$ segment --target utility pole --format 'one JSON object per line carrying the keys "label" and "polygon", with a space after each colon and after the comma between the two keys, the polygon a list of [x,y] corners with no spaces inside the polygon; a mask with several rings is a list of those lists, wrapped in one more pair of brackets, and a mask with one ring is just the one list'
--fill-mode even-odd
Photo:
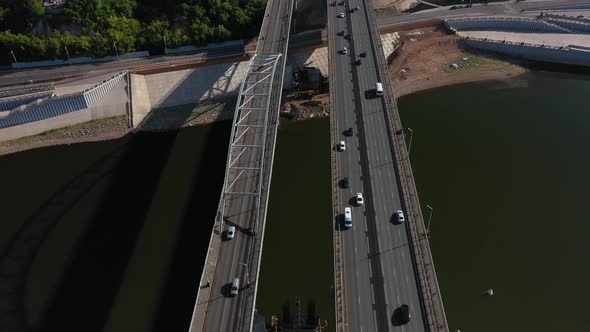
{"label": "utility pole", "polygon": [[68,62],[71,66],[72,63],[71,62],[70,56],[68,51],[67,46],[64,46],[65,51],[68,59]]}
{"label": "utility pole", "polygon": [[165,54],[167,49],[167,44],[166,35],[163,35],[163,39],[165,48],[164,52],[165,50]]}
{"label": "utility pole", "polygon": [[119,56],[116,44],[116,42],[113,42],[114,47],[116,54],[117,59]]}
{"label": "utility pole", "polygon": [[18,63],[17,59],[12,49],[10,49],[10,52],[13,58],[15,63]]}

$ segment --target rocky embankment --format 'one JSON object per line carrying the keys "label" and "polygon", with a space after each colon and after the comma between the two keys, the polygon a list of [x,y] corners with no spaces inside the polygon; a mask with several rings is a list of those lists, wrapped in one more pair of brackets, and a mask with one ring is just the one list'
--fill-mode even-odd
{"label": "rocky embankment", "polygon": [[4,142],[0,142],[0,156],[31,149],[56,145],[67,145],[82,142],[88,142],[120,138],[129,132],[127,116],[118,116],[89,122],[50,131],[37,135]]}

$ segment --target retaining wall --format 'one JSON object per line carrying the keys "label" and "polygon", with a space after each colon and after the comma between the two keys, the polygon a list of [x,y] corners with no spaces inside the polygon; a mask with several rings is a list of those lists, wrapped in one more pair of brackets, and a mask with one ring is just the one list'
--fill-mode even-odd
{"label": "retaining wall", "polygon": [[559,15],[544,15],[541,19],[545,21],[552,24],[568,30],[575,33],[590,33],[590,20]]}
{"label": "retaining wall", "polygon": [[23,96],[13,97],[0,99],[0,115],[3,115],[3,113],[12,110],[16,108],[30,103],[36,100],[50,97],[53,95],[53,91],[46,91]]}
{"label": "retaining wall", "polygon": [[506,54],[512,56],[530,60],[555,63],[573,65],[585,66],[590,67],[590,50],[586,50],[582,47],[574,47],[576,46],[558,48],[539,45],[520,43],[515,43],[482,39],[475,39],[472,38],[463,40],[467,46],[482,50],[498,53]]}

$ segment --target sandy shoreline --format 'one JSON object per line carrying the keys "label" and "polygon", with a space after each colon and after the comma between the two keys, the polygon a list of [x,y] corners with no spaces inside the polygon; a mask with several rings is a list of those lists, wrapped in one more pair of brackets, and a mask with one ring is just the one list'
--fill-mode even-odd
{"label": "sandy shoreline", "polygon": [[[527,72],[525,68],[510,63],[473,54],[461,48],[458,37],[435,31],[425,31],[421,33],[400,37],[401,46],[395,54],[390,57],[390,74],[394,87],[396,97],[434,88],[468,82],[505,79],[517,76]],[[152,112],[151,116],[140,129],[127,128],[127,116],[97,120],[55,130],[38,135],[7,142],[0,142],[0,156],[43,147],[117,139],[139,131],[167,131],[185,127],[198,126],[232,118],[236,98],[203,101],[194,104],[177,106]],[[328,116],[326,105],[328,99],[326,95],[291,98],[284,96],[281,111],[293,112],[294,107],[298,111],[294,115],[295,121]],[[449,67],[456,63],[461,64],[460,68]],[[317,104],[306,108],[311,101]]]}

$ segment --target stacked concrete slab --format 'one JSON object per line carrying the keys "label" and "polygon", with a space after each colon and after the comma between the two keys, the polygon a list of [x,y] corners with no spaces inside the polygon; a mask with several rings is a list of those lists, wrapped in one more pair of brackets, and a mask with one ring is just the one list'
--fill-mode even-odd
{"label": "stacked concrete slab", "polygon": [[449,19],[445,20],[445,24],[450,30],[459,31],[479,30],[502,31],[515,31],[537,33],[567,33],[572,32],[565,28],[543,20],[531,18],[499,17],[482,17],[480,18],[463,18]]}

